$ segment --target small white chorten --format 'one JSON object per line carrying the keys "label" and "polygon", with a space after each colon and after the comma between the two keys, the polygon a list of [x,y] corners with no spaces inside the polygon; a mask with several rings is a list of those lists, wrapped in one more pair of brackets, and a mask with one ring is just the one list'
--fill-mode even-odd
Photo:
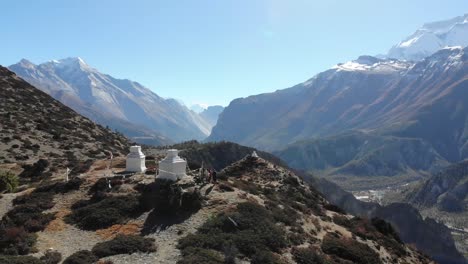
{"label": "small white chorten", "polygon": [[141,146],[131,146],[130,148],[130,152],[127,156],[126,163],[126,171],[133,172],[142,172],[146,171],[145,160],[145,156],[142,152],[141,150]]}
{"label": "small white chorten", "polygon": [[178,156],[178,149],[169,149],[165,158],[159,162],[159,172],[156,178],[161,179],[167,179],[175,181],[181,179],[186,176],[186,168],[187,162],[183,159]]}
{"label": "small white chorten", "polygon": [[255,158],[259,158],[259,157],[256,151],[253,151],[251,155],[251,156]]}

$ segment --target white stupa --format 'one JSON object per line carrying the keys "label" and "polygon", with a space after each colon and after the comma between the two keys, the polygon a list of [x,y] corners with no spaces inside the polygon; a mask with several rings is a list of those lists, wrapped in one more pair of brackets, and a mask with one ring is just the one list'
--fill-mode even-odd
{"label": "white stupa", "polygon": [[142,152],[141,150],[141,146],[131,146],[130,148],[130,152],[127,156],[126,161],[126,171],[133,172],[142,172],[146,171],[145,160],[145,156]]}
{"label": "white stupa", "polygon": [[178,156],[178,149],[169,149],[165,158],[159,162],[159,170],[158,174],[155,178],[162,179],[167,179],[175,181],[181,179],[186,176],[186,168],[187,162],[183,159]]}

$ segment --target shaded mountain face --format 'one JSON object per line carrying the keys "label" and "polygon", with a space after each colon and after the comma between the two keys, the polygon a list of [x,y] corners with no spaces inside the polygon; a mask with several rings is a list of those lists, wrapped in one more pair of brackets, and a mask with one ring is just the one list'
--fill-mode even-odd
{"label": "shaded mountain face", "polygon": [[90,120],[78,114],[74,111],[28,83],[6,68],[0,66],[0,159],[1,163],[28,162],[34,162],[41,158],[50,159],[53,163],[76,162],[94,158],[106,158],[110,152],[117,156],[127,153],[130,143],[125,137],[95,124]]}
{"label": "shaded mountain face", "polygon": [[423,25],[423,26],[410,36],[391,48],[386,57],[407,60],[421,60],[431,55],[442,48],[454,46],[460,46],[464,47],[468,46],[468,14],[463,15],[449,20],[439,21]]}
{"label": "shaded mountain face", "polygon": [[419,207],[427,208],[434,207],[442,211],[449,212],[466,212],[468,209],[468,160],[449,167],[436,174],[428,179],[414,190],[407,194],[406,201]]}
{"label": "shaded mountain face", "polygon": [[439,263],[445,264],[454,263],[465,264],[466,260],[463,256],[457,249],[450,230],[444,225],[435,221],[430,218],[423,218],[417,209],[408,204],[400,203],[394,203],[386,206],[382,206],[376,203],[370,203],[357,200],[352,194],[345,191],[335,184],[325,179],[318,179],[308,176],[307,179],[315,188],[321,192],[328,201],[339,206],[349,213],[354,215],[366,217],[378,217],[392,224],[403,242],[415,245],[420,250],[435,260]]}
{"label": "shaded mountain face", "polygon": [[[288,89],[235,100],[223,111],[208,140],[227,140],[268,150],[280,150],[289,144],[314,138],[311,148],[320,145],[315,156],[322,157],[317,161],[298,161],[303,169],[324,167],[329,166],[352,173],[363,170],[365,175],[381,174],[388,175],[394,174],[407,167],[426,169],[430,171],[447,162],[456,162],[468,157],[467,145],[468,133],[468,111],[466,103],[468,99],[468,78],[467,49],[444,49],[416,64],[392,60],[382,60],[371,57],[362,57],[355,61],[339,65],[318,75],[306,82]],[[343,140],[344,145],[339,147],[344,153],[326,155],[326,151],[333,151],[322,146],[330,143],[329,136],[356,133],[361,131],[369,135],[382,137],[371,141],[383,143],[379,152],[376,145],[365,150],[356,148],[363,145],[362,140]],[[422,157],[414,164],[400,164],[408,157],[415,157],[416,153]],[[385,154],[384,149],[396,149],[399,153]],[[350,161],[354,162],[345,168],[340,168]],[[385,167],[396,167],[396,168],[386,172]],[[280,155],[285,159],[291,161],[295,159]],[[328,156],[335,160],[320,160]],[[372,164],[360,164],[367,159]],[[299,154],[286,149],[285,153]],[[316,143],[324,138],[325,143]],[[363,136],[358,133],[355,137],[359,138]],[[412,142],[406,147],[406,142]]]}
{"label": "shaded mountain face", "polygon": [[209,106],[208,108],[203,110],[200,114],[200,116],[204,118],[209,124],[213,128],[216,124],[219,117],[219,116],[224,109],[224,107],[222,106]]}
{"label": "shaded mountain face", "polygon": [[203,139],[208,135],[210,127],[202,118],[185,107],[175,100],[162,98],[140,84],[126,79],[117,79],[107,74],[103,74],[88,65],[80,58],[68,58],[57,61],[52,61],[37,65],[25,60],[10,66],[9,68],[27,81],[78,112],[102,124],[126,133],[128,136],[152,138],[156,143],[165,144],[171,140],[178,141],[192,139]]}
{"label": "shaded mountain face", "polygon": [[380,176],[396,176],[414,171],[435,172],[444,167],[450,165],[448,161],[438,154],[436,150],[427,142],[418,138],[409,138],[377,135],[361,132],[354,132],[313,140],[296,142],[282,150],[273,153],[285,161],[292,167],[307,171],[319,171],[323,174],[330,175]]}

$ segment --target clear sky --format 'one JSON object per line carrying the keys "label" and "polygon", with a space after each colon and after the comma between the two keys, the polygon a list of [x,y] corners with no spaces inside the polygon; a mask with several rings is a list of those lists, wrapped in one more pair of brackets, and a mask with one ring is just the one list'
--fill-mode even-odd
{"label": "clear sky", "polygon": [[356,58],[360,55],[385,53],[389,48],[413,32],[424,23],[458,16],[468,12],[468,0],[288,0],[116,0],[0,0],[0,64],[7,66],[26,58],[36,63],[73,56],[80,56],[90,65],[117,78],[127,78],[141,83],[161,96],[181,99],[188,105],[199,103],[227,105],[231,100],[240,97],[283,89],[304,81],[335,64]]}

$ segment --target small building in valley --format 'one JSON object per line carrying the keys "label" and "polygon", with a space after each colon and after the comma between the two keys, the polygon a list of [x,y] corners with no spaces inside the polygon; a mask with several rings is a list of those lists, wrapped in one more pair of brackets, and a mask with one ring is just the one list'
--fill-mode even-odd
{"label": "small building in valley", "polygon": [[141,150],[141,146],[131,146],[130,148],[130,152],[127,156],[126,161],[126,171],[133,172],[142,172],[146,171],[145,160],[145,156],[142,152]]}
{"label": "small building in valley", "polygon": [[167,155],[164,159],[159,162],[159,167],[158,174],[155,178],[162,179],[167,179],[175,181],[181,179],[186,176],[186,170],[187,162],[183,159],[178,156],[178,149],[167,149]]}

